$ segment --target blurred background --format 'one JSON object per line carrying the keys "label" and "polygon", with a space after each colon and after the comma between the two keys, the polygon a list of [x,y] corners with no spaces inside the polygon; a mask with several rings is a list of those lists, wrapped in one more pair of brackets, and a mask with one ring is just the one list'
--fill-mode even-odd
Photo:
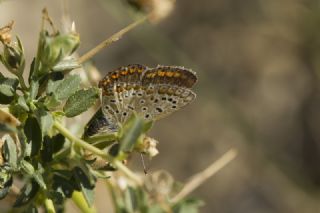
{"label": "blurred background", "polygon": [[[160,142],[158,146],[160,154],[149,162],[151,172],[160,169],[168,170],[177,181],[185,182],[193,174],[202,170],[232,147],[240,151],[236,159],[194,192],[192,196],[203,199],[205,204],[200,211],[207,213],[216,212],[233,213],[238,212],[309,213],[320,212],[320,112],[319,74],[320,64],[320,2],[316,0],[200,0],[178,0],[167,12],[167,16],[138,27],[118,41],[94,57],[93,61],[102,75],[120,66],[132,63],[139,63],[153,67],[159,64],[185,66],[197,72],[199,80],[194,90],[197,94],[196,101],[171,116],[156,123],[150,134]],[[58,1],[32,0],[5,0],[0,3],[0,26],[7,24],[11,20],[15,20],[13,35],[18,34],[25,46],[28,63],[35,53],[40,25],[42,8],[47,7],[50,15],[59,29],[63,28],[68,21],[74,21],[81,38],[81,46],[78,52],[80,56],[109,36],[132,22],[132,8],[149,1],[119,0],[63,0]],[[130,162],[137,171],[142,171],[140,159]],[[103,210],[105,193],[99,191],[98,197]],[[153,6],[147,5],[145,10]]]}

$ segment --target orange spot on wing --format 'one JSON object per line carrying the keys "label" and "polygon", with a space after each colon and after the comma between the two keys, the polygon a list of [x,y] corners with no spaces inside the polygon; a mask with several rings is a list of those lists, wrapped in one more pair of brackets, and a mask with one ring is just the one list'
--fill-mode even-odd
{"label": "orange spot on wing", "polygon": [[166,73],[167,78],[168,77],[171,77],[175,74],[173,72],[169,71],[167,72]]}

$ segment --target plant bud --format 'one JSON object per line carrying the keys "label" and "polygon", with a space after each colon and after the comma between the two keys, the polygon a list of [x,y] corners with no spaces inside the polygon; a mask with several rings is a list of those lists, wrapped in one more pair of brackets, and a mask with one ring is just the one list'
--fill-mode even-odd
{"label": "plant bud", "polygon": [[23,72],[25,65],[24,51],[21,43],[19,39],[20,38],[17,38],[17,42],[9,44],[5,44],[3,52],[0,56],[0,59],[1,61],[8,70],[13,73]]}
{"label": "plant bud", "polygon": [[141,152],[142,153],[146,154],[150,157],[152,157],[156,156],[159,152],[156,147],[158,143],[158,141],[153,138],[146,136],[145,135],[140,145],[139,143],[137,147],[135,147],[137,151]]}
{"label": "plant bud", "polygon": [[68,34],[53,36],[55,37],[46,36],[44,39],[45,44],[44,45],[44,54],[42,57],[41,61],[45,67],[49,67],[50,68],[56,64],[62,59],[72,54],[78,47],[80,43],[80,38],[78,34],[74,33],[68,33]]}

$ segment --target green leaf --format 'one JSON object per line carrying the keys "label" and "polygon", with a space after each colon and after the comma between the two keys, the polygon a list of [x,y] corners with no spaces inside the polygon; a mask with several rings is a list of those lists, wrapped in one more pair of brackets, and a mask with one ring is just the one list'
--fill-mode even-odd
{"label": "green leaf", "polygon": [[142,118],[133,114],[127,121],[124,125],[121,131],[122,133],[122,135],[120,137],[120,151],[127,152],[128,152],[132,151],[134,146],[137,142],[139,137],[143,134],[144,130],[145,122]]}
{"label": "green leaf", "polygon": [[21,163],[21,168],[24,172],[32,177],[38,183],[41,188],[46,189],[46,185],[42,176],[43,170],[40,163],[38,165],[38,169],[36,170],[33,165],[28,162],[24,160],[22,160]]}
{"label": "green leaf", "polygon": [[42,130],[42,135],[44,135],[49,131],[50,131],[53,125],[53,118],[51,114],[47,111],[43,109],[38,109],[35,114],[37,118],[38,122],[39,124],[40,122],[41,132]]}
{"label": "green leaf", "polygon": [[73,192],[76,188],[75,181],[71,182],[72,172],[68,170],[57,170],[54,172],[53,179],[52,188],[56,191],[61,192],[64,196],[69,198],[71,197]]}
{"label": "green leaf", "polygon": [[43,162],[47,163],[52,161],[53,157],[52,159],[53,153],[53,142],[51,137],[50,139],[50,137],[46,135],[43,140],[43,149],[41,151],[41,155]]}
{"label": "green leaf", "polygon": [[65,105],[63,109],[67,117],[73,117],[80,114],[90,108],[96,101],[99,97],[99,90],[96,88],[91,88],[87,90],[81,90],[77,91],[74,95],[70,96]]}
{"label": "green leaf", "polygon": [[202,201],[198,199],[186,198],[188,199],[183,200],[176,204],[173,208],[173,212],[176,213],[197,213],[199,212],[199,208],[204,205],[203,201]]}
{"label": "green leaf", "polygon": [[43,168],[42,168],[40,163],[38,163],[38,168],[32,175],[32,176],[34,179],[39,185],[42,189],[46,190],[47,188],[45,183],[44,180],[42,173],[43,173]]}
{"label": "green leaf", "polygon": [[71,55],[79,45],[79,36],[74,33],[70,33],[62,35],[60,34],[50,35],[46,30],[42,30],[40,34],[39,40],[39,44],[38,48],[37,57],[34,68],[32,74],[32,79],[39,79],[46,74],[51,71],[54,66],[60,61],[66,57]]}
{"label": "green leaf", "polygon": [[65,141],[65,137],[61,134],[60,133],[52,137],[53,151],[53,153],[55,153],[59,151],[63,148]]}
{"label": "green leaf", "polygon": [[144,125],[143,131],[144,133],[150,130],[151,129],[153,125],[153,121],[146,121]]}
{"label": "green leaf", "polygon": [[21,158],[30,157],[31,153],[31,144],[27,143],[27,139],[23,131],[19,131],[18,134],[19,139],[21,147]]}
{"label": "green leaf", "polygon": [[73,169],[75,181],[77,182],[79,187],[80,187],[80,191],[81,191],[84,197],[87,202],[88,206],[92,206],[92,205],[94,201],[94,183],[91,182],[89,175],[89,173],[85,173],[80,167],[76,167]]}
{"label": "green leaf", "polygon": [[21,106],[19,105],[21,104],[16,103],[14,104],[9,105],[9,109],[10,113],[14,115],[19,121],[24,122],[27,118],[28,114],[26,110]]}
{"label": "green leaf", "polygon": [[71,59],[63,60],[61,61],[52,68],[53,71],[58,72],[68,71],[81,67],[81,66],[76,59],[72,58]]}
{"label": "green leaf", "polygon": [[28,110],[29,112],[29,108],[24,97],[23,96],[19,96],[18,100],[17,101],[17,105],[21,107],[21,108],[27,112]]}
{"label": "green leaf", "polygon": [[7,96],[14,96],[16,88],[18,85],[18,79],[10,78],[8,78],[4,77],[0,72],[0,93]]}
{"label": "green leaf", "polygon": [[35,171],[35,170],[32,164],[31,164],[25,160],[22,160],[20,165],[23,170],[28,174],[30,175],[34,173]]}
{"label": "green leaf", "polygon": [[52,94],[45,99],[44,104],[48,109],[53,109],[57,107],[61,104],[61,101],[59,100],[58,99],[54,93]]}
{"label": "green leaf", "polygon": [[14,141],[11,137],[10,135],[5,135],[4,138],[5,142],[4,145],[4,149],[3,151],[4,157],[9,164],[13,169],[17,168],[17,161],[18,157],[17,154],[17,150],[16,145]]}
{"label": "green leaf", "polygon": [[42,135],[40,126],[36,118],[32,117],[28,117],[28,118],[25,123],[24,130],[25,135],[27,139],[27,143],[31,144],[31,156],[32,156],[36,155],[39,151],[41,147]]}
{"label": "green leaf", "polygon": [[0,72],[0,104],[8,104],[12,101],[13,101],[16,89],[19,83],[18,79],[10,78],[8,78],[4,77]]}
{"label": "green leaf", "polygon": [[80,76],[78,75],[70,75],[68,76],[62,80],[56,81],[49,81],[47,89],[47,93],[50,94],[50,93],[54,93],[57,99],[57,100],[61,101],[66,99],[71,95],[75,93],[79,88],[81,80]]}
{"label": "green leaf", "polygon": [[35,196],[37,193],[39,189],[39,185],[34,181],[30,181],[32,182],[27,183],[22,189],[20,194],[15,202],[13,206],[15,207],[19,207],[24,205],[31,201]]}
{"label": "green leaf", "polygon": [[36,99],[37,93],[38,95],[39,86],[39,82],[37,81],[31,81],[30,88],[30,97],[32,100]]}
{"label": "green leaf", "polygon": [[68,33],[70,34],[58,35],[52,38],[48,37],[46,39],[47,46],[44,53],[44,57],[48,64],[54,64],[60,59],[62,59],[68,56],[74,52],[79,45],[80,39],[79,41],[79,36],[73,33]]}
{"label": "green leaf", "polygon": [[46,135],[43,139],[43,146],[41,152],[41,157],[43,161],[43,162],[47,163],[52,161],[53,159],[53,154],[61,150],[63,146],[65,141],[65,137],[63,135],[59,134],[56,135],[52,137],[50,137]]}

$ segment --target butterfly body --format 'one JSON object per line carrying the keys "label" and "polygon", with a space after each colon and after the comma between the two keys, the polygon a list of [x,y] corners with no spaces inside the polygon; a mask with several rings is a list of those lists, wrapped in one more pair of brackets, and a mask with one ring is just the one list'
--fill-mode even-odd
{"label": "butterfly body", "polygon": [[157,120],[166,116],[190,103],[195,99],[196,95],[191,89],[197,80],[196,74],[192,71],[183,67],[169,66],[159,66],[155,68],[151,68],[137,64],[125,66],[119,68],[114,71],[110,72],[99,82],[99,86],[102,90],[102,101],[101,108],[91,120],[87,126],[85,135],[90,136],[99,132],[114,132],[129,118],[132,113],[136,113],[146,120]]}

